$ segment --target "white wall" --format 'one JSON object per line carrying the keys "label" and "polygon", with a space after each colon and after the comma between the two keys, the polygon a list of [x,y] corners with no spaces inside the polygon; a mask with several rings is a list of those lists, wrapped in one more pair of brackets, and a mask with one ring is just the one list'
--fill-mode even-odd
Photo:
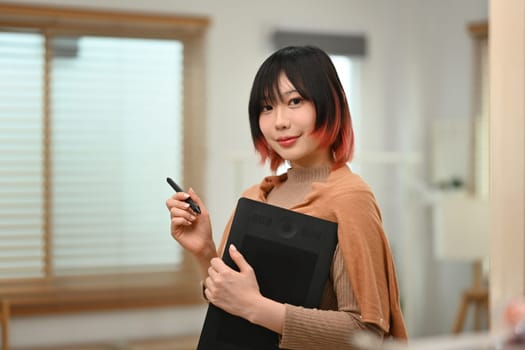
{"label": "white wall", "polygon": [[[412,167],[410,177],[403,182],[408,189],[403,204],[391,208],[386,214],[385,223],[405,216],[404,225],[396,225],[389,231],[399,233],[403,242],[400,255],[403,266],[401,287],[407,302],[405,313],[411,335],[424,336],[450,332],[459,306],[461,291],[470,285],[471,267],[469,263],[437,260],[433,253],[430,203],[425,201],[416,189],[419,183],[413,183],[412,178],[430,180],[430,128],[432,120],[440,118],[470,118],[472,114],[473,50],[472,42],[466,27],[469,22],[488,19],[488,3],[481,1],[415,1],[406,2],[403,8],[399,20],[405,34],[409,38],[404,46],[395,53],[396,60],[388,67],[385,76],[385,104],[389,109],[382,117],[391,123],[387,130],[397,130],[392,146],[403,151],[420,151],[425,162],[419,166]],[[399,180],[390,183],[393,188],[399,187]]]}
{"label": "white wall", "polygon": [[[262,60],[273,50],[270,35],[275,28],[297,29],[341,33],[365,33],[369,46],[368,55],[362,65],[362,123],[366,129],[360,137],[365,149],[420,154],[422,162],[411,165],[410,174],[423,181],[427,178],[427,127],[431,119],[451,116],[465,118],[470,114],[471,52],[466,26],[468,22],[487,18],[487,0],[362,0],[286,1],[148,0],[20,0],[15,2],[48,5],[81,6],[95,8],[203,15],[211,18],[207,44],[207,96],[208,140],[209,159],[206,188],[200,192],[212,214],[213,226],[218,237],[238,197],[240,188],[260,180],[267,170],[257,166],[258,158],[249,159],[252,146],[247,115],[247,103],[252,79]],[[463,264],[437,263],[432,259],[429,208],[416,190],[407,191],[411,183],[395,165],[383,167],[380,173],[369,171],[365,176],[375,189],[396,256],[410,333],[417,336],[448,332],[452,325],[452,314],[457,304],[462,283],[468,283],[469,269]],[[88,317],[72,316],[36,319],[32,320],[18,319],[13,322],[13,345],[26,345],[51,342],[61,336],[64,324],[76,330],[68,334],[70,341],[100,338],[138,337],[152,335],[198,332],[204,309],[194,309],[112,313],[111,333],[107,323],[100,323],[96,314]],[[232,159],[240,155],[243,172],[240,179]],[[452,288],[448,290],[442,287],[444,281]],[[237,185],[233,179],[241,180],[242,186]]]}

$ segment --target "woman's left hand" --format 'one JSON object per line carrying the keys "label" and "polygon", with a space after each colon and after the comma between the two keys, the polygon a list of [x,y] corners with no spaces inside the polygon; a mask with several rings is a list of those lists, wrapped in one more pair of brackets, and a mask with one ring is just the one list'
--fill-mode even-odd
{"label": "woman's left hand", "polygon": [[208,276],[205,281],[205,296],[211,303],[229,313],[250,320],[251,313],[258,301],[262,298],[253,268],[248,263],[237,249],[231,244],[229,248],[229,253],[232,259],[239,268],[239,272],[229,267],[219,258],[213,258],[208,272]]}

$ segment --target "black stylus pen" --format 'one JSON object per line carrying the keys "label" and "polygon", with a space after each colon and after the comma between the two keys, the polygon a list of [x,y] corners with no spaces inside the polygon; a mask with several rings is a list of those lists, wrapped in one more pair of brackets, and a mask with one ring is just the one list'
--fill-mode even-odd
{"label": "black stylus pen", "polygon": [[[201,213],[200,207],[190,198],[188,198],[184,201],[187,203],[188,203],[193,211],[198,214],[202,214]],[[166,179],[169,185],[177,192],[184,192],[182,188],[177,185],[170,177],[166,177],[168,178]]]}

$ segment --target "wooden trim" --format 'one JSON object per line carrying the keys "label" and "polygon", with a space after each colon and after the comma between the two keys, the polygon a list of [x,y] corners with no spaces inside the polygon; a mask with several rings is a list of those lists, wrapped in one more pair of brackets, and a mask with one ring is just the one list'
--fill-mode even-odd
{"label": "wooden trim", "polygon": [[196,350],[200,335],[196,334],[194,335],[182,335],[170,337],[149,338],[143,339],[134,339],[127,341],[118,340],[93,342],[84,344],[72,344],[57,346],[42,346],[27,348],[16,348],[19,350],[96,350],[121,349],[150,350]]}
{"label": "wooden trim", "polygon": [[203,38],[184,41],[184,92],[183,101],[185,113],[184,114],[183,166],[184,172],[182,181],[185,188],[191,187],[199,194],[205,193],[206,153],[207,146],[206,137],[202,137],[207,134],[206,125],[206,113],[205,104],[201,102],[206,100],[205,77],[206,77],[204,56],[204,42]]}
{"label": "wooden trim", "polygon": [[199,337],[198,333],[197,335],[178,336],[178,337],[159,339],[149,339],[134,341],[130,342],[130,348],[133,349],[152,350],[156,349],[159,350],[163,349],[178,350],[193,350],[197,348]]}
{"label": "wooden trim", "polygon": [[44,276],[49,278],[52,274],[52,222],[52,208],[52,183],[51,178],[52,174],[51,165],[52,167],[51,154],[51,65],[51,41],[52,39],[48,33],[44,33],[44,41],[45,51],[44,56],[43,109],[43,229],[44,251]]}
{"label": "wooden trim", "polygon": [[172,305],[186,305],[203,303],[200,293],[200,285],[198,279],[195,275],[193,277],[172,272],[157,272],[124,274],[58,277],[54,277],[43,280],[21,281],[4,285],[0,289],[0,299],[4,302],[9,302],[9,308],[11,316],[58,313],[65,313],[79,311],[109,310],[127,308],[137,308]]}
{"label": "wooden trim", "polygon": [[9,324],[10,314],[9,301],[7,300],[1,300],[1,322],[0,322],[2,329],[1,333],[2,337],[2,349],[4,350],[8,350],[9,344]]}
{"label": "wooden trim", "polygon": [[172,271],[171,272],[97,276],[55,277],[37,280],[23,280],[7,284],[1,284],[0,289],[1,317],[0,321],[2,338],[2,350],[9,350],[9,331],[11,318],[35,315],[41,315],[129,309],[138,309],[158,307],[205,304],[200,292],[200,286],[195,275],[190,276]]}
{"label": "wooden trim", "polygon": [[471,22],[467,27],[467,29],[472,39],[473,61],[473,80],[472,103],[472,108],[471,112],[472,116],[470,132],[470,154],[472,155],[469,160],[469,172],[467,186],[468,191],[472,193],[480,193],[480,189],[476,188],[478,183],[477,178],[478,174],[476,173],[477,169],[476,159],[478,140],[478,136],[475,131],[477,126],[478,117],[480,116],[482,105],[482,88],[483,84],[482,80],[482,49],[488,39],[488,21]]}
{"label": "wooden trim", "polygon": [[179,36],[191,36],[201,33],[209,24],[209,18],[200,16],[186,16],[149,13],[110,11],[61,7],[54,7],[0,4],[0,26],[7,27],[23,27],[47,30],[51,32],[77,33],[136,36],[170,37]]}
{"label": "wooden trim", "polygon": [[468,25],[468,30],[470,34],[473,38],[480,39],[487,39],[488,37],[488,29],[489,25],[487,21],[484,21],[480,22],[475,22]]}

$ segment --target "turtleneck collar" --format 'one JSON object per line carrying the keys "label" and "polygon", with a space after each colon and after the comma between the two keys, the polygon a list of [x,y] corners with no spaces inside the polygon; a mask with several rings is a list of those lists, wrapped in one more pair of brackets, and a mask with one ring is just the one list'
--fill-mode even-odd
{"label": "turtleneck collar", "polygon": [[311,168],[293,168],[288,169],[287,174],[287,181],[295,183],[302,183],[323,182],[327,179],[331,171],[331,166],[328,165],[326,166]]}

